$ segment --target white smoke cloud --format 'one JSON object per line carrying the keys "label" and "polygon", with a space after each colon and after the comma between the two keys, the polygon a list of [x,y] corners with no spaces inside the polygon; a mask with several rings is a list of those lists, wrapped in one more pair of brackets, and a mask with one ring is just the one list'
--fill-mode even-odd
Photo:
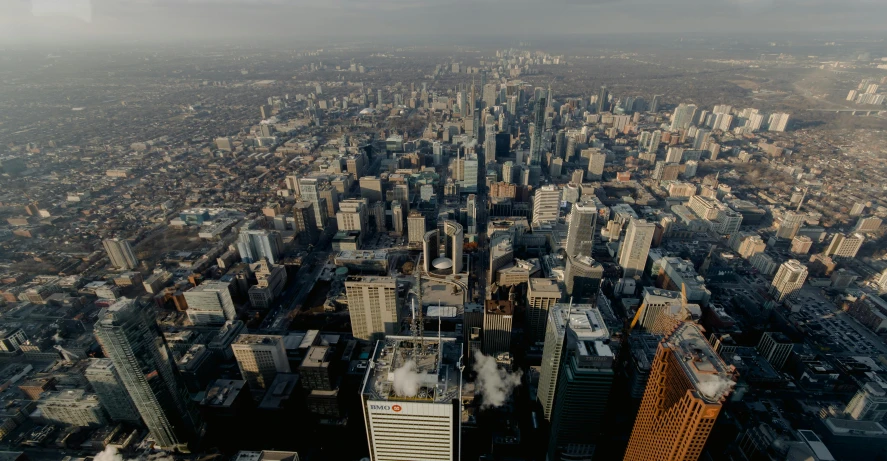
{"label": "white smoke cloud", "polygon": [[61,342],[63,338],[62,337],[59,331],[57,331],[52,337],[53,341],[57,343]]}
{"label": "white smoke cloud", "polygon": [[512,393],[515,388],[521,384],[521,371],[510,373],[503,369],[499,368],[495,358],[485,355],[479,351],[475,351],[475,363],[473,367],[477,373],[476,384],[477,391],[483,395],[483,399],[482,408],[497,407],[504,405]]}
{"label": "white smoke cloud", "polygon": [[104,451],[103,451],[94,457],[94,461],[124,461],[123,456],[119,454],[117,448],[111,446],[107,446]]}
{"label": "white smoke cloud", "polygon": [[394,371],[392,379],[395,393],[399,396],[408,397],[415,397],[418,393],[421,386],[421,379],[416,362],[413,360],[409,360],[402,366]]}
{"label": "white smoke cloud", "polygon": [[732,380],[728,379],[717,378],[701,381],[697,386],[700,393],[709,398],[716,398],[727,394],[732,390],[736,383]]}

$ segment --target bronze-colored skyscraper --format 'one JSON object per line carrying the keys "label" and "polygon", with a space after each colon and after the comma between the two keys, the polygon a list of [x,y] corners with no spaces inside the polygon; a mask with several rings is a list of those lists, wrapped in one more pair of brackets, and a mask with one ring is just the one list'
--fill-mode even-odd
{"label": "bronze-colored skyscraper", "polygon": [[734,384],[734,369],[726,365],[706,341],[702,333],[696,325],[682,322],[659,346],[652,366],[648,383],[632,433],[624,461],[682,460],[687,461],[697,460],[721,409],[723,401],[730,392]]}

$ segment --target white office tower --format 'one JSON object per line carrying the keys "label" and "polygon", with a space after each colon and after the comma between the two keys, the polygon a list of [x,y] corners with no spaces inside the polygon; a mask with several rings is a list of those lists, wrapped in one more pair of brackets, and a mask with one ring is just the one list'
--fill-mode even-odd
{"label": "white office tower", "polygon": [[111,360],[107,358],[94,358],[89,360],[89,365],[84,372],[84,376],[93,388],[102,406],[113,421],[141,424],[141,419],[137,410]]}
{"label": "white office tower", "polygon": [[361,239],[365,239],[368,227],[368,203],[366,199],[348,199],[340,203],[340,211],[336,213],[336,217],[339,231],[359,231]]}
{"label": "white office tower", "polygon": [[399,235],[404,235],[404,225],[403,206],[401,201],[397,200],[393,200],[391,203],[392,223],[392,229],[394,234]]}
{"label": "white office tower", "polygon": [[887,414],[887,383],[877,379],[877,380],[866,383],[853,397],[845,409],[845,414],[851,418],[858,421],[873,421],[877,422],[882,421]]}
{"label": "white office tower", "polygon": [[807,218],[807,214],[797,212],[787,211],[782,217],[776,234],[778,238],[785,239],[793,239]]}
{"label": "white office tower", "polygon": [[396,279],[392,277],[350,277],[345,283],[346,294],[352,327],[352,332],[355,338],[367,340],[375,340],[390,335],[397,334],[400,330],[401,315],[400,308],[401,304],[398,296]]}
{"label": "white office tower", "polygon": [[396,336],[377,342],[362,385],[361,397],[371,461],[456,461],[460,459],[462,368],[460,360],[462,353],[461,343],[452,338],[419,338]]}
{"label": "white office tower", "polygon": [[263,390],[269,387],[278,373],[287,373],[291,371],[283,341],[283,337],[278,335],[264,335],[240,334],[230,346],[236,359],[243,378],[253,390]]}
{"label": "white office tower", "polygon": [[476,195],[472,194],[467,196],[466,209],[466,228],[467,234],[472,235],[477,234],[477,200]]}
{"label": "white office tower", "polygon": [[687,104],[681,103],[675,110],[672,116],[670,130],[675,131],[689,128],[692,123],[697,111],[697,106],[693,104]]}
{"label": "white office tower", "polygon": [[877,282],[878,288],[879,288],[881,292],[887,292],[887,269],[885,269],[880,275],[878,278]]}
{"label": "white office tower", "polygon": [[681,293],[652,287],[645,287],[643,291],[644,297],[639,307],[638,324],[647,331],[654,334],[667,334],[681,321],[698,321],[701,316],[701,307],[696,304],[686,304],[682,302]]}
{"label": "white office tower", "polygon": [[463,256],[464,234],[462,225],[454,221],[449,220],[444,222],[443,227],[444,233],[446,237],[445,242],[445,255],[452,260],[452,274],[461,274],[463,267]]}
{"label": "white office tower", "polygon": [[662,131],[660,130],[653,131],[648,144],[646,146],[647,151],[655,154],[658,149],[660,143],[662,138]]}
{"label": "white office tower", "polygon": [[619,250],[619,265],[624,269],[624,277],[633,277],[642,275],[655,231],[655,224],[644,220],[632,218],[627,228],[625,238]]}
{"label": "white office tower", "polygon": [[520,181],[515,181],[514,176],[515,168],[514,163],[510,161],[505,161],[502,167],[502,181],[506,183],[514,183]]}
{"label": "white office tower", "polygon": [[544,278],[530,278],[528,284],[526,317],[530,332],[530,340],[533,342],[544,341],[546,333],[546,327],[550,309],[560,301],[562,294],[560,286],[556,280]]}
{"label": "white office tower", "polygon": [[425,227],[426,221],[424,216],[420,213],[414,211],[409,213],[407,220],[407,228],[409,244],[421,244],[423,240],[422,240],[425,233]]}
{"label": "white office tower", "polygon": [[433,162],[435,166],[439,166],[443,164],[443,146],[441,142],[435,141],[432,146]]}
{"label": "white office tower", "polygon": [[802,288],[808,274],[808,269],[800,261],[792,259],[785,262],[780,266],[772,283],[770,289],[770,293],[779,303],[791,297]]}
{"label": "white office tower", "polygon": [[270,264],[277,264],[283,249],[283,242],[280,233],[275,231],[242,229],[239,235],[236,245],[239,254],[244,262],[249,263],[257,262],[263,258],[267,259]]}
{"label": "white office tower", "polygon": [[326,180],[322,178],[301,178],[298,182],[300,196],[303,200],[311,202],[314,209],[317,227],[322,229],[326,227],[329,214],[327,207],[321,202],[320,189],[321,185],[325,184]]}
{"label": "white office tower", "polygon": [[606,154],[598,151],[588,154],[588,174],[588,180],[598,181],[602,180],[606,161]]}
{"label": "white office tower", "polygon": [[547,223],[553,223],[557,221],[559,215],[561,192],[555,185],[545,185],[535,191],[533,198],[533,225],[535,226]]}
{"label": "white office tower", "polygon": [[825,255],[830,256],[836,259],[847,259],[855,257],[865,240],[864,236],[858,233],[851,236],[847,236],[838,232],[834,236],[831,242],[825,251]]}
{"label": "white office tower", "polygon": [[746,124],[747,129],[752,132],[756,132],[760,130],[763,124],[764,120],[764,115],[759,113],[755,113],[750,115]]}
{"label": "white office tower", "polygon": [[680,163],[683,158],[683,148],[677,147],[669,147],[666,156],[665,163]]}
{"label": "white office tower", "polygon": [[786,129],[789,121],[790,115],[785,113],[775,113],[770,115],[768,123],[768,130],[774,132],[784,132]]}
{"label": "white office tower", "polygon": [[139,262],[134,253],[128,241],[115,238],[113,239],[107,239],[103,241],[103,245],[112,265],[117,269],[130,270],[136,268]]}
{"label": "white office tower", "polygon": [[578,304],[558,303],[549,310],[543,353],[542,366],[537,394],[537,399],[542,406],[545,419],[550,421],[554,406],[558,380],[561,369],[566,330],[569,322],[569,329],[580,335],[603,341],[609,338],[609,333],[599,311],[592,304]]}
{"label": "white office tower", "polygon": [[594,243],[594,236],[598,214],[598,210],[593,201],[587,200],[582,202],[573,204],[568,229],[566,251],[568,256],[579,256],[577,255],[591,256]]}
{"label": "white office tower", "polygon": [[229,290],[229,284],[219,281],[209,280],[183,293],[188,306],[187,313],[189,319],[193,325],[201,326],[206,325],[223,325],[227,321],[233,321],[236,317],[235,306]]}

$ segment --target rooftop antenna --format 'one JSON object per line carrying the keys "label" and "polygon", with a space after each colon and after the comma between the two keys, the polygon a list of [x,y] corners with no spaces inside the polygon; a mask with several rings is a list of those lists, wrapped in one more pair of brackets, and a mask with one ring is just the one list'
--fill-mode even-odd
{"label": "rooftop antenna", "polygon": [[440,309],[440,298],[437,306],[439,307],[438,312],[438,370],[442,365],[442,340],[441,333],[442,313]]}
{"label": "rooftop antenna", "polygon": [[418,259],[417,258],[416,271],[417,275],[416,277],[418,288],[417,296],[418,300],[418,327],[417,327],[419,338],[419,350],[421,353],[424,349],[424,321],[422,297],[422,290],[421,267],[418,263]]}

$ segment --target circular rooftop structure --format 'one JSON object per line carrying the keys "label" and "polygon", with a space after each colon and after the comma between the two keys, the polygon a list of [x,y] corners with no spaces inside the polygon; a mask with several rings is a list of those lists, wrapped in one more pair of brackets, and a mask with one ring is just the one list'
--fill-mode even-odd
{"label": "circular rooftop structure", "polygon": [[348,274],[348,268],[346,267],[340,267],[335,270],[335,274],[338,276],[344,276]]}
{"label": "circular rooftop structure", "polygon": [[440,270],[445,270],[453,268],[453,262],[450,258],[444,257],[440,257],[432,260],[432,265],[435,269]]}

